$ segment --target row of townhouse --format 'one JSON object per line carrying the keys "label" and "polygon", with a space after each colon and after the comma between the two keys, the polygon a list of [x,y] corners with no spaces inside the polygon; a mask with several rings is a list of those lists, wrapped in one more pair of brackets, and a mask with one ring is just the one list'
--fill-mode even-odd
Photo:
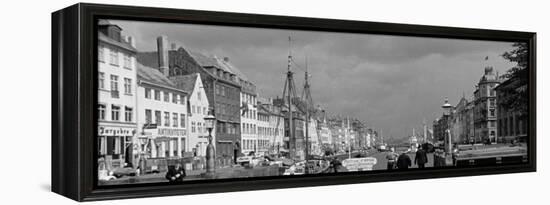
{"label": "row of townhouse", "polygon": [[107,169],[128,166],[137,167],[141,159],[156,158],[166,158],[190,156],[205,156],[208,135],[205,128],[204,117],[208,114],[209,102],[206,97],[200,74],[183,76],[185,83],[177,83],[169,78],[157,67],[151,67],[141,64],[136,60],[138,51],[132,38],[122,36],[120,27],[102,19],[99,23],[98,60],[98,148],[99,160],[104,162]]}
{"label": "row of townhouse", "polygon": [[[147,67],[156,68],[165,77],[174,83],[176,88],[188,92],[187,85],[189,81],[188,76],[198,75],[197,81],[202,84],[195,86],[203,88],[203,94],[197,96],[201,96],[209,103],[198,106],[204,109],[191,107],[190,113],[201,112],[211,109],[216,119],[216,125],[213,132],[215,136],[214,145],[216,149],[216,162],[218,166],[225,166],[233,164],[238,156],[252,154],[267,154],[272,148],[282,144],[282,138],[285,123],[273,123],[275,119],[281,118],[281,112],[272,105],[259,105],[258,96],[255,85],[235,66],[231,63],[227,57],[223,58],[190,50],[169,42],[167,36],[159,36],[157,40],[157,51],[137,52],[137,61]],[[261,106],[268,107],[269,112],[259,112]],[[194,124],[191,122],[191,139],[198,139],[192,135]],[[204,151],[202,144],[198,141],[199,146],[197,148],[200,152]],[[198,143],[191,142],[193,147]],[[195,125],[200,128],[200,123]],[[272,130],[277,130],[276,134]]]}
{"label": "row of townhouse", "polygon": [[[167,36],[160,36],[156,39],[157,47],[156,51],[137,51],[130,38],[120,36],[121,28],[103,20],[100,24],[100,46],[99,50],[100,68],[100,135],[99,139],[101,156],[117,163],[119,167],[128,162],[134,164],[140,158],[163,158],[205,155],[208,142],[204,119],[210,112],[217,118],[212,134],[214,146],[216,150],[216,163],[220,166],[232,165],[238,156],[253,154],[272,154],[291,150],[303,152],[306,132],[308,133],[308,146],[310,154],[321,154],[321,146],[334,143],[327,121],[321,121],[320,115],[310,115],[307,128],[303,114],[295,113],[294,133],[296,137],[292,143],[288,136],[290,132],[284,118],[285,114],[284,107],[275,105],[274,99],[260,99],[255,84],[226,58],[222,58],[193,51],[169,42]],[[115,123],[117,127],[107,129],[104,119],[112,118],[108,123]],[[123,59],[122,67],[114,64],[111,60],[117,58]],[[124,87],[124,93],[118,93],[118,87]],[[104,86],[109,79],[112,86]],[[120,133],[116,136],[110,136],[114,132]]]}

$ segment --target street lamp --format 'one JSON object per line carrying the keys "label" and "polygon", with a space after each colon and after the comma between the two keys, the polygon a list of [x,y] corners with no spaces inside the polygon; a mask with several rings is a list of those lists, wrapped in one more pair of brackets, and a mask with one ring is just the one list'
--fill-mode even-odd
{"label": "street lamp", "polygon": [[215,120],[216,120],[215,116],[212,115],[212,111],[210,110],[208,114],[204,119],[205,123],[205,126],[208,131],[208,143],[206,151],[206,172],[208,175],[212,175],[215,171],[215,149],[213,144],[212,143],[212,136],[211,134],[214,127]]}
{"label": "street lamp", "polygon": [[444,135],[444,139],[446,151],[449,153],[451,153],[452,149],[451,144],[452,144],[451,140],[451,121],[450,123],[451,117],[451,111],[452,105],[448,102],[448,98],[446,96],[445,101],[445,102],[442,106],[444,113],[443,112],[445,119],[446,117],[446,123],[447,123]]}

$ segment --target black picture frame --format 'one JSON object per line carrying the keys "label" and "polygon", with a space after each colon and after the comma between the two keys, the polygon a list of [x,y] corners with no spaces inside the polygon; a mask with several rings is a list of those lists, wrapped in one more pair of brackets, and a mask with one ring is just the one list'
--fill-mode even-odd
{"label": "black picture frame", "polygon": [[[536,33],[524,32],[417,25],[296,17],[250,14],[158,8],[80,3],[52,13],[52,175],[52,191],[77,201],[87,201],[128,198],[225,192],[282,188],[360,183],[479,175],[498,174],[536,171]],[[528,164],[442,169],[411,170],[397,174],[390,171],[354,172],[314,176],[295,176],[199,181],[176,185],[154,184],[98,187],[94,153],[95,135],[97,131],[96,95],[97,81],[96,63],[97,55],[97,34],[96,21],[100,18],[201,24],[249,27],[274,28],[377,34],[480,40],[526,42],[529,48],[529,117]]]}

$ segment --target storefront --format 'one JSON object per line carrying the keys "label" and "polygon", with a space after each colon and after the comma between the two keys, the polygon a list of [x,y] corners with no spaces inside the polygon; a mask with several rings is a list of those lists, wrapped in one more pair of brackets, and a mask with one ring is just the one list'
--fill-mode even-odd
{"label": "storefront", "polygon": [[134,161],[133,152],[134,154],[133,137],[136,131],[134,125],[120,125],[114,124],[112,125],[99,125],[98,130],[98,139],[99,159],[104,161],[107,169],[113,169],[126,166],[132,166]]}
{"label": "storefront", "polygon": [[186,137],[187,134],[186,129],[164,128],[157,128],[153,129],[149,129],[140,136],[141,152],[145,154],[149,158],[166,158],[183,157],[184,155],[187,140]]}

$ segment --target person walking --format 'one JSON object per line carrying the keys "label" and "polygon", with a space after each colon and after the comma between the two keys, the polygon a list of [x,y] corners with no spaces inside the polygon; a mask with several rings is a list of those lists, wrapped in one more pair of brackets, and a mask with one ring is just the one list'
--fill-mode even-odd
{"label": "person walking", "polygon": [[338,168],[340,167],[341,163],[337,158],[338,157],[333,157],[333,158],[330,163],[330,167],[331,165],[334,173],[338,173]]}
{"label": "person walking", "polygon": [[404,170],[409,168],[411,165],[411,160],[407,153],[405,152],[404,152],[398,157],[397,161],[397,165],[398,169]]}
{"label": "person walking", "polygon": [[425,165],[428,161],[428,159],[426,151],[420,146],[419,146],[415,156],[414,163],[415,165],[418,164],[418,168],[422,169],[425,168]]}
{"label": "person walking", "polygon": [[387,153],[386,158],[388,160],[387,163],[387,170],[391,170],[394,169],[395,165],[396,165],[396,161],[399,156],[396,152],[395,154],[395,148],[393,147],[391,147],[389,153]]}

